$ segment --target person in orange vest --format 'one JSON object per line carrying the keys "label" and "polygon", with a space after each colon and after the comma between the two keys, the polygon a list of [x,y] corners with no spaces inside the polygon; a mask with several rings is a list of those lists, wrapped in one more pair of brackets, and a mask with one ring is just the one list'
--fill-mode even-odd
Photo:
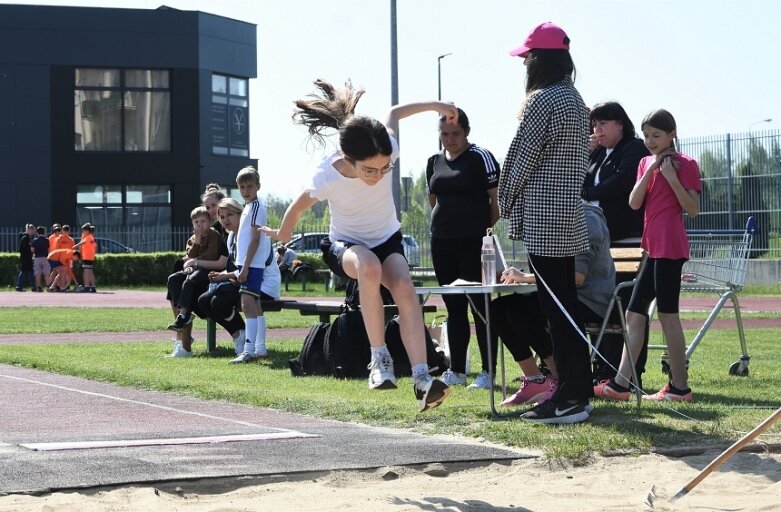
{"label": "person in orange vest", "polygon": [[81,286],[75,291],[84,292],[96,292],[95,284],[94,267],[95,255],[97,251],[97,245],[93,235],[94,231],[94,227],[89,223],[85,223],[82,227],[82,234],[80,242],[74,245],[74,249],[78,249],[81,253],[82,257],[83,281],[83,286]]}
{"label": "person in orange vest", "polygon": [[49,288],[49,292],[64,292],[68,290],[68,284],[70,281],[72,273],[71,267],[74,260],[80,260],[81,254],[78,250],[68,249],[57,249],[48,253],[48,259],[50,266],[55,274],[55,276]]}

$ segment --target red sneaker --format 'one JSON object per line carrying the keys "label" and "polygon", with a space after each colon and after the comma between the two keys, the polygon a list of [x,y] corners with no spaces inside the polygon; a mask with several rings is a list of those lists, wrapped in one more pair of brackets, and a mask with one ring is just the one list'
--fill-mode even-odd
{"label": "red sneaker", "polygon": [[672,391],[669,384],[667,384],[655,394],[642,396],[643,400],[660,401],[682,401],[691,402],[693,399],[693,395],[690,389],[686,394],[678,394]]}
{"label": "red sneaker", "polygon": [[603,380],[593,388],[594,394],[596,398],[600,398],[608,400],[621,401],[629,401],[630,393],[629,391],[623,392],[617,391],[610,386],[610,380]]}

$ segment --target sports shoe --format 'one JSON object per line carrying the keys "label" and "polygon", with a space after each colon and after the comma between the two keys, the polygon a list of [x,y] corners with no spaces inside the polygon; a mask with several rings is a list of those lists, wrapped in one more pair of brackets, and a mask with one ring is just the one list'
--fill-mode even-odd
{"label": "sports shoe", "polygon": [[387,353],[378,358],[373,357],[370,363],[367,367],[370,371],[368,383],[370,389],[393,389],[397,388],[397,383],[394,371],[393,361],[389,353]]}
{"label": "sports shoe", "polygon": [[447,369],[438,379],[448,386],[456,386],[454,385],[466,386],[467,379],[465,374],[452,371],[453,370]]}
{"label": "sports shoe", "polygon": [[608,400],[621,401],[629,401],[630,392],[617,391],[610,386],[610,379],[602,381],[593,388],[593,391],[596,398],[600,398]]}
{"label": "sports shoe", "polygon": [[174,322],[168,326],[169,330],[179,331],[183,329],[187,325],[191,324],[193,321],[193,316],[191,312],[189,312],[185,315],[180,313],[176,318]]}
{"label": "sports shoe", "polygon": [[91,293],[96,293],[96,289],[95,287],[91,287],[87,290]]}
{"label": "sports shoe", "polygon": [[641,399],[653,401],[682,401],[691,402],[693,399],[693,395],[690,388],[685,394],[679,394],[673,391],[669,383],[656,393],[651,395],[643,395]]}
{"label": "sports shoe", "polygon": [[415,379],[413,385],[413,390],[419,406],[419,412],[423,412],[438,406],[445,400],[450,393],[450,388],[440,380],[433,379],[430,375],[427,374]]}
{"label": "sports shoe", "polygon": [[246,333],[244,329],[240,329],[239,333],[237,338],[234,338],[235,348],[235,354],[238,355],[243,352],[244,346],[246,339]]}
{"label": "sports shoe", "polygon": [[80,285],[73,291],[79,293],[83,293],[88,291],[88,289],[81,285]]}
{"label": "sports shoe", "polygon": [[234,364],[249,363],[254,361],[254,355],[247,352],[242,352],[235,358],[230,361],[229,364]]}
{"label": "sports shoe", "polygon": [[491,379],[487,371],[482,371],[477,377],[473,383],[468,386],[468,389],[484,389],[488,390],[492,389]]}
{"label": "sports shoe", "polygon": [[15,291],[20,292],[25,292],[25,290],[26,289],[22,288],[17,287],[16,289],[15,287]]}
{"label": "sports shoe", "polygon": [[183,348],[181,344],[177,344],[174,349],[172,353],[164,357],[167,358],[187,358],[192,357],[192,352],[188,351]]}
{"label": "sports shoe", "polygon": [[566,401],[562,402],[557,402],[553,400],[549,400],[538,405],[519,416],[523,420],[545,424],[569,424],[582,422],[587,420],[589,416],[587,408],[590,404],[586,401],[580,401],[572,403]]}
{"label": "sports shoe", "polygon": [[528,379],[526,376],[523,376],[521,386],[518,391],[500,403],[504,406],[515,406],[525,404],[529,404],[541,402],[550,399],[557,388],[557,381],[551,377],[547,377],[544,381],[540,382]]}

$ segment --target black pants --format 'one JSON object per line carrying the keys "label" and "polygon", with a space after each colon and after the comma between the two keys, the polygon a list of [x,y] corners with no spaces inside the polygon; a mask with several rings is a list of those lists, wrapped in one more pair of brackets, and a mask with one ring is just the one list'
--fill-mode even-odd
{"label": "black pants", "polygon": [[[480,282],[481,278],[481,263],[480,259],[482,242],[482,237],[472,237],[459,239],[431,238],[431,251],[435,274],[440,285],[448,284],[457,279]],[[471,333],[467,313],[469,302],[465,295],[442,295],[448,315],[447,332],[451,355],[451,371],[465,373],[466,354]],[[482,371],[489,371],[485,328],[485,324],[481,318],[485,311],[484,296],[481,294],[469,295],[475,307],[472,312],[482,363]],[[492,328],[492,350],[493,372],[496,368],[497,350],[497,338]]]}
{"label": "black pants", "polygon": [[[593,391],[588,346],[582,338],[583,324],[579,310],[574,277],[575,276],[574,257],[548,257],[529,254],[529,260],[536,275],[541,310],[548,319],[553,348],[553,354],[559,376],[559,386],[553,398],[557,402],[568,400],[584,400],[593,397]],[[544,281],[574,322],[575,328],[556,303],[543,282]]]}
{"label": "black pants", "polygon": [[245,328],[245,323],[239,311],[240,292],[237,286],[230,284],[225,284],[201,294],[198,299],[198,305],[203,317],[213,318],[220,325],[232,336],[237,331]]}
{"label": "black pants", "polygon": [[208,271],[198,269],[189,274],[182,271],[176,272],[170,275],[168,279],[168,289],[172,302],[181,308],[194,309],[199,316],[203,316],[198,309],[197,298],[203,293],[207,291],[209,283],[208,275]]}
{"label": "black pants", "polygon": [[547,320],[541,312],[539,298],[537,293],[529,294],[511,294],[494,299],[491,305],[491,326],[511,353],[515,361],[521,361],[532,357],[532,348],[540,359],[545,359],[553,354],[553,350],[550,336],[547,330]]}

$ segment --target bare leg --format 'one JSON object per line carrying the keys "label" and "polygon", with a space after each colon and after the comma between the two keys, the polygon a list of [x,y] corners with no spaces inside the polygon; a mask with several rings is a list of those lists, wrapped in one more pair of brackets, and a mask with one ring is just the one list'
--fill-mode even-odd
{"label": "bare leg", "polygon": [[[344,272],[350,277],[358,280],[361,309],[363,320],[371,346],[379,347],[385,344],[384,335],[385,326],[383,305],[380,290],[381,279],[384,270],[375,254],[365,247],[352,246],[344,254],[342,259]],[[402,324],[402,338],[404,335],[404,328]]]}
{"label": "bare leg", "polygon": [[666,340],[669,359],[671,383],[678,389],[684,390],[688,388],[688,374],[685,361],[685,339],[678,313],[659,313],[658,315]]}
{"label": "bare leg", "polygon": [[[645,332],[646,316],[628,310],[626,316],[628,344],[630,348],[632,357],[631,361],[636,361],[643,344],[645,336]],[[614,381],[619,385],[628,387],[630,382],[632,370],[630,360],[625,347],[622,353],[621,361]]]}
{"label": "bare leg", "polygon": [[427,364],[425,337],[425,328],[420,304],[409,274],[409,268],[405,259],[400,254],[392,254],[385,261],[382,266],[383,275],[382,284],[388,288],[393,296],[398,308],[400,328],[403,343],[409,358],[411,365],[422,364]]}

